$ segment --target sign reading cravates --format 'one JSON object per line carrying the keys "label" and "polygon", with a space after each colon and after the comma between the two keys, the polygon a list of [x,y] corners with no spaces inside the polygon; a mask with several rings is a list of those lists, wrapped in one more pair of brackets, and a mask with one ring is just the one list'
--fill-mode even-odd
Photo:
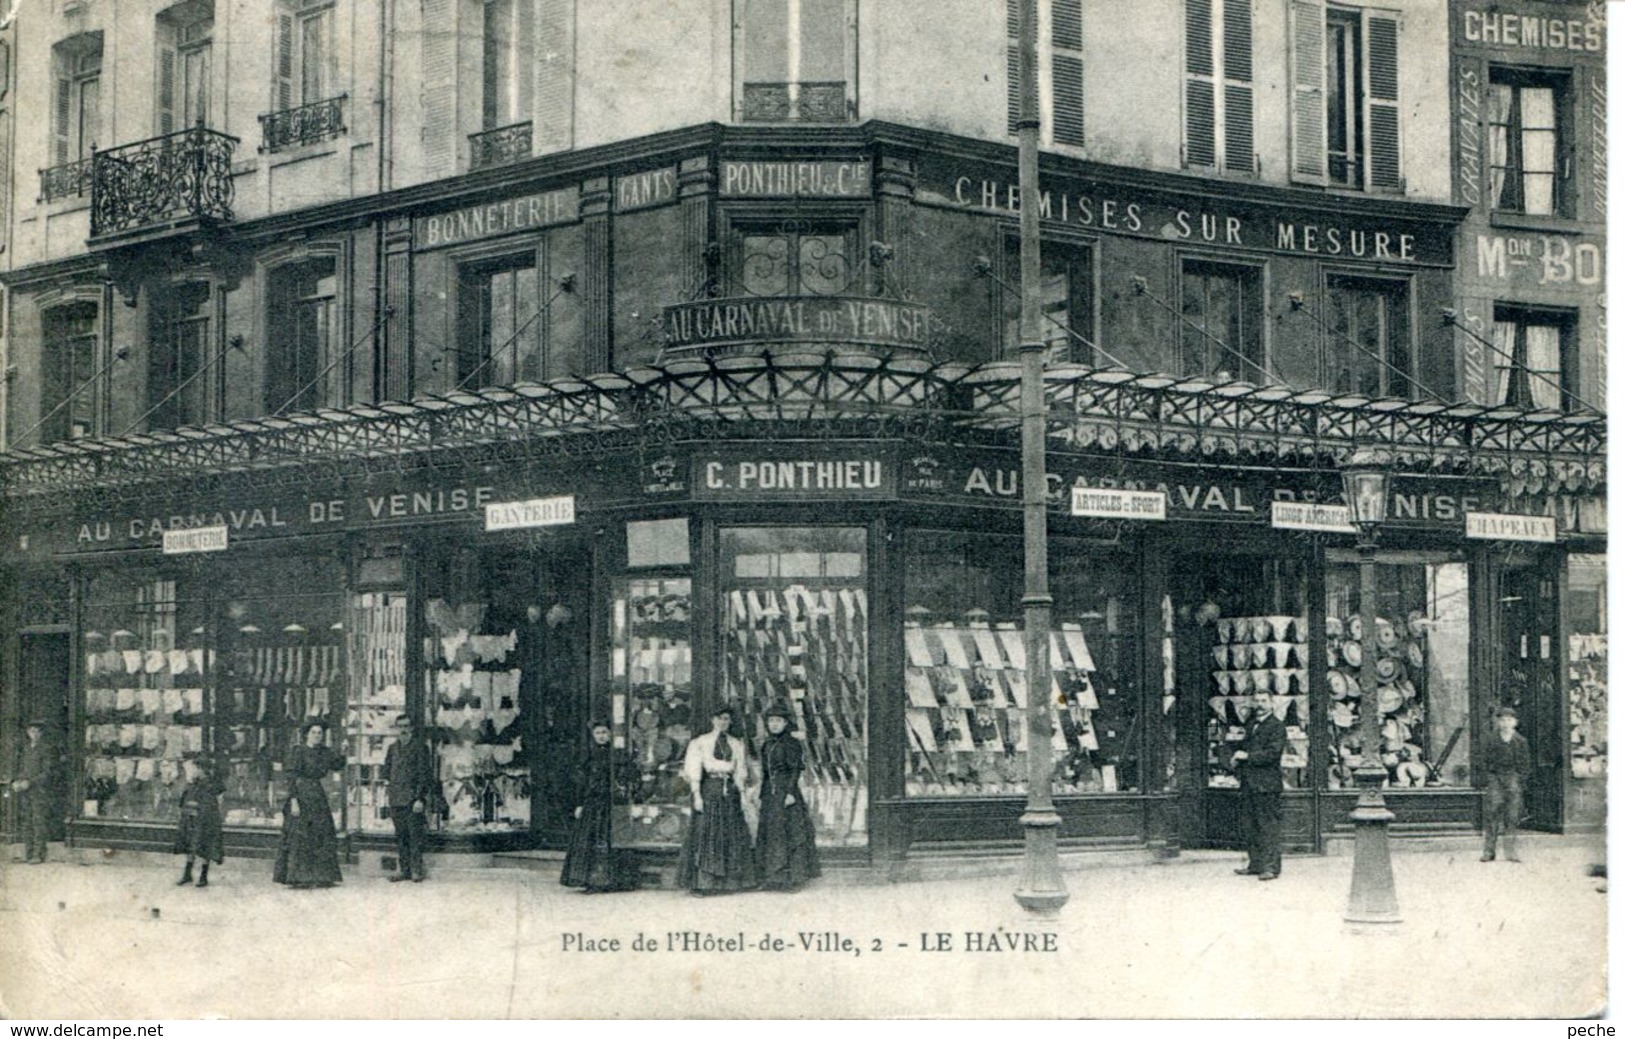
{"label": "sign reading cravates", "polygon": [[1160,492],[1100,489],[1073,486],[1071,500],[1071,515],[1083,517],[1150,520],[1162,521],[1167,519],[1167,494]]}
{"label": "sign reading cravates", "polygon": [[1354,533],[1347,506],[1301,502],[1275,501],[1271,504],[1271,526],[1277,529],[1283,529],[1338,533]]}
{"label": "sign reading cravates", "polygon": [[1472,539],[1505,540],[1544,543],[1556,543],[1556,522],[1554,517],[1511,514],[1468,512],[1466,516],[1465,536]]}
{"label": "sign reading cravates", "polygon": [[162,540],[162,552],[166,555],[173,555],[220,551],[226,550],[228,546],[228,527],[223,525],[181,529],[164,530]]}
{"label": "sign reading cravates", "polygon": [[485,530],[496,531],[573,524],[575,521],[575,497],[570,495],[521,501],[489,503],[485,507]]}

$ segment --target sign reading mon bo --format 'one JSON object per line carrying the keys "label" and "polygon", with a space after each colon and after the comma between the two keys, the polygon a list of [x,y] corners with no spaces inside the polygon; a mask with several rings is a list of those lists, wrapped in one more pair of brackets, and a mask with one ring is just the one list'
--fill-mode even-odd
{"label": "sign reading mon bo", "polygon": [[579,214],[579,188],[572,187],[549,192],[530,194],[417,218],[414,225],[414,238],[417,248],[434,248],[517,232],[542,228],[575,221]]}
{"label": "sign reading mon bo", "polygon": [[823,296],[802,297],[740,298],[709,300],[666,307],[663,316],[668,346],[675,348],[786,342],[841,343],[885,347],[925,348],[929,337],[930,311],[922,305],[885,299]]}

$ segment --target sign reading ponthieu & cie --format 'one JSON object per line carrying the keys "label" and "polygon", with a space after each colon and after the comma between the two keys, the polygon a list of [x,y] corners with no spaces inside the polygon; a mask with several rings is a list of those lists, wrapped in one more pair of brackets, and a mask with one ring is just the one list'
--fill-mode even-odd
{"label": "sign reading ponthieu & cie", "polygon": [[166,555],[172,555],[222,551],[228,549],[228,527],[224,525],[216,525],[164,531],[162,539],[162,552]]}
{"label": "sign reading ponthieu & cie", "polygon": [[1556,543],[1556,522],[1554,517],[1529,515],[1468,512],[1466,516],[1465,536],[1472,539],[1524,541],[1542,543]]}
{"label": "sign reading ponthieu & cie", "polygon": [[1161,492],[1101,489],[1072,487],[1071,515],[1083,517],[1154,520],[1167,520],[1167,495]]}
{"label": "sign reading ponthieu & cie", "polygon": [[923,305],[886,299],[824,296],[714,299],[666,307],[663,314],[668,347],[676,348],[783,342],[844,343],[884,347],[926,347],[930,330],[930,312]]}
{"label": "sign reading ponthieu & cie", "polygon": [[730,161],[720,163],[720,194],[725,197],[862,198],[871,194],[871,167],[867,161]]}
{"label": "sign reading ponthieu & cie", "polygon": [[485,530],[497,531],[572,524],[575,520],[575,499],[573,495],[567,495],[521,501],[488,503],[485,507]]}

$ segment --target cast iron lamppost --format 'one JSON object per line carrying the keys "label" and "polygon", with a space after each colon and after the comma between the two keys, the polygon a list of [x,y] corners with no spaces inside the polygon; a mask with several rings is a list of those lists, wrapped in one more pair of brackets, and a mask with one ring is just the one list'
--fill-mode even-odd
{"label": "cast iron lamppost", "polygon": [[1360,793],[1351,817],[1355,828],[1355,849],[1352,880],[1345,921],[1359,925],[1389,925],[1401,922],[1391,864],[1388,828],[1395,816],[1386,806],[1382,790],[1388,772],[1381,759],[1381,713],[1377,685],[1375,644],[1376,598],[1375,555],[1378,529],[1386,519],[1390,477],[1385,456],[1367,448],[1358,448],[1342,470],[1344,496],[1351,522],[1356,529],[1360,579],[1361,665],[1360,669],[1361,763],[1353,774]]}
{"label": "cast iron lamppost", "polygon": [[1060,819],[1052,800],[1050,627],[1052,599],[1048,591],[1045,438],[1046,414],[1043,381],[1046,348],[1042,336],[1038,153],[1039,123],[1036,56],[1037,0],[1020,0],[1018,15],[1019,63],[1018,176],[1020,196],[1020,268],[1021,272],[1020,393],[1024,559],[1025,582],[1023,599],[1027,697],[1028,800],[1020,820],[1024,833],[1024,856],[1021,880],[1013,896],[1026,911],[1045,916],[1056,916],[1069,897],[1059,867],[1057,842]]}

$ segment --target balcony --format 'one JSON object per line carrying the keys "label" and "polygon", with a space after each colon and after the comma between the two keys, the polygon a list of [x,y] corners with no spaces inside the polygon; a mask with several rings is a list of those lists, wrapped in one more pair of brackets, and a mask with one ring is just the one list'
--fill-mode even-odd
{"label": "balcony", "polygon": [[261,153],[273,153],[317,143],[338,137],[346,132],[343,110],[347,95],[340,96],[280,111],[260,115],[258,118],[262,128]]}
{"label": "balcony", "polygon": [[851,121],[851,110],[846,97],[846,82],[832,82],[746,83],[743,88],[740,121],[750,123],[842,123]]}
{"label": "balcony", "polygon": [[88,158],[40,170],[40,190],[38,201],[43,203],[84,196],[89,190],[91,179],[92,159]]}
{"label": "balcony", "polygon": [[532,150],[532,122],[526,121],[469,135],[470,151],[470,169],[475,170],[509,164],[530,157]]}
{"label": "balcony", "polygon": [[231,162],[239,139],[208,129],[202,125],[99,152],[93,155],[90,240],[127,237],[157,230],[168,230],[231,221],[234,190]]}

